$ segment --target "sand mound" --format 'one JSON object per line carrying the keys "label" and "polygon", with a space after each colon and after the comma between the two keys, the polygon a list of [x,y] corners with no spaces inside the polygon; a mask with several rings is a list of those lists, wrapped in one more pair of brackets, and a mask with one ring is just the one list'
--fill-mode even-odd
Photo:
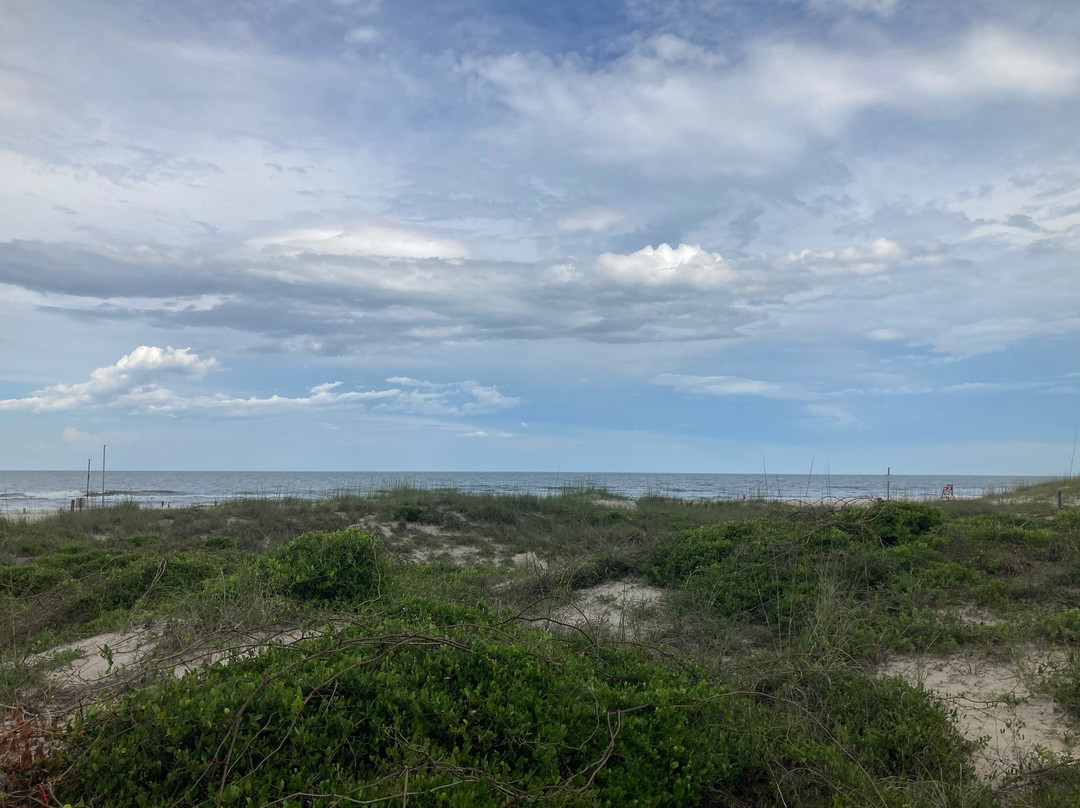
{"label": "sand mound", "polygon": [[664,595],[663,589],[631,581],[612,581],[575,592],[571,602],[555,609],[551,615],[552,620],[589,631],[595,629],[609,630],[617,637],[624,639],[635,639],[656,628],[655,620],[641,613],[648,608],[658,604]]}
{"label": "sand mound", "polygon": [[633,500],[623,499],[595,499],[594,505],[601,508],[607,508],[633,510],[637,508],[637,502]]}
{"label": "sand mound", "polygon": [[957,729],[969,740],[988,739],[985,747],[976,753],[974,760],[979,775],[989,779],[996,778],[1029,764],[1069,758],[1075,754],[1080,731],[1052,699],[1032,691],[1064,660],[1061,652],[1032,651],[1024,657],[1007,661],[971,654],[942,657],[896,657],[878,671],[879,675],[900,677],[914,685],[922,685],[940,699],[948,709],[954,710]]}

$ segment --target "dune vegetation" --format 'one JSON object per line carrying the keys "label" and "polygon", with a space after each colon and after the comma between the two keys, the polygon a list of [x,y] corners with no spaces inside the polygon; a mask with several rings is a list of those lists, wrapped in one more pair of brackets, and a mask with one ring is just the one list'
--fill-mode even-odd
{"label": "dune vegetation", "polygon": [[0,703],[6,705],[0,740],[0,803],[8,805],[390,805],[1071,806],[1080,804],[1080,516],[1077,480],[956,502],[790,503],[625,499],[601,490],[569,490],[557,496],[491,496],[402,486],[372,495],[242,501],[162,511],[128,505],[28,519],[0,519]]}

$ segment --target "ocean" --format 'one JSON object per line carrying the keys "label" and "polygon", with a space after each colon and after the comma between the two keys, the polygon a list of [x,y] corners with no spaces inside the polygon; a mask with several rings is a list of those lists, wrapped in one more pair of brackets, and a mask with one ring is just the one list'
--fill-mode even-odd
{"label": "ocean", "polygon": [[[451,488],[468,492],[549,495],[576,488],[595,487],[633,498],[656,495],[686,499],[736,499],[756,497],[811,500],[873,497],[924,500],[938,500],[943,486],[951,484],[957,498],[975,497],[1046,479],[980,475],[883,475],[700,474],[577,472],[290,472],[107,471],[103,493],[100,468],[89,475],[90,502],[95,506],[132,502],[144,507],[176,507],[213,503],[235,498],[322,498],[341,493],[369,493],[406,484],[422,488]],[[85,496],[88,488],[86,471],[0,471],[0,512],[16,513],[69,507],[71,500]]]}

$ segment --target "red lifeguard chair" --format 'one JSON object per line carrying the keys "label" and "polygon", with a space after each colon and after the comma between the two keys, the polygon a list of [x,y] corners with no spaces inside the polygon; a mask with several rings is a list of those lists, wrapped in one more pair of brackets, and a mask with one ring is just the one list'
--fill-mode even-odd
{"label": "red lifeguard chair", "polygon": [[941,500],[955,500],[954,489],[953,484],[950,483],[943,486],[940,497]]}

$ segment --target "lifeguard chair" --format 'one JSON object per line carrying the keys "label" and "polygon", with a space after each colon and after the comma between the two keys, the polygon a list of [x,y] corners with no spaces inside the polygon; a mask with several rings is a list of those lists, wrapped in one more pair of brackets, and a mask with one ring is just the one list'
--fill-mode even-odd
{"label": "lifeguard chair", "polygon": [[950,483],[943,486],[940,497],[941,500],[955,500],[954,490],[954,486]]}

